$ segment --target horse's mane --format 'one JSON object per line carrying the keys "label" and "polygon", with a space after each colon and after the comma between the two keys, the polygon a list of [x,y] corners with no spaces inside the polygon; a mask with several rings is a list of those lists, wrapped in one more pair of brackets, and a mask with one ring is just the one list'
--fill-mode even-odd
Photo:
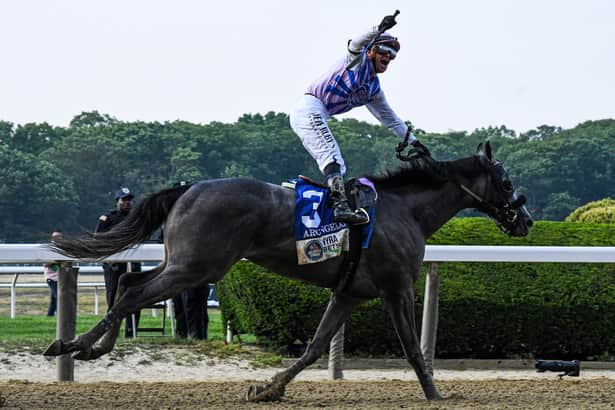
{"label": "horse's mane", "polygon": [[438,161],[431,159],[419,158],[413,159],[405,163],[406,165],[402,166],[395,170],[387,170],[384,174],[367,176],[378,188],[393,188],[411,185],[430,186],[437,186],[451,180],[451,178],[463,171],[470,171],[473,175],[475,172],[476,156],[452,161]]}

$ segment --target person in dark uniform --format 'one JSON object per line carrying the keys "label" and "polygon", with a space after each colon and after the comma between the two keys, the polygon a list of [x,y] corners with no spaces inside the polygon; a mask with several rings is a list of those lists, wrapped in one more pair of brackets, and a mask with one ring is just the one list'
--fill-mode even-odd
{"label": "person in dark uniform", "polygon": [[[206,284],[192,288],[186,289],[172,299],[173,303],[176,322],[176,333],[178,337],[183,338],[189,337],[200,340],[206,340],[208,336],[208,321],[207,301],[209,294],[209,285]],[[179,181],[172,186],[181,186],[189,184],[185,181]],[[162,229],[158,241],[164,243],[164,233]]]}
{"label": "person in dark uniform", "polygon": [[173,303],[175,310],[176,326],[176,330],[178,337],[184,338],[188,337],[200,340],[206,340],[208,336],[208,324],[207,299],[209,292],[209,287],[206,283],[206,285],[184,290],[173,298]]}
{"label": "person in dark uniform", "polygon": [[[58,278],[59,264],[55,263],[47,263],[43,265],[43,271],[44,277],[50,289],[50,302],[47,313],[47,316],[54,316],[57,310],[57,296]],[[51,240],[58,237],[62,235],[60,231],[56,230],[51,233]]]}
{"label": "person in dark uniform", "polygon": [[[123,187],[115,194],[116,207],[108,212],[100,216],[94,232],[99,233],[108,231],[114,226],[119,223],[127,216],[131,209],[134,196],[127,187]],[[128,263],[103,263],[104,276],[106,289],[106,298],[109,311],[114,303],[116,293],[120,276],[128,271]],[[132,337],[132,322],[130,314],[126,319],[125,332],[125,337]],[[141,272],[141,263],[130,262],[130,272]],[[140,312],[135,312],[136,322],[135,327],[138,327]]]}

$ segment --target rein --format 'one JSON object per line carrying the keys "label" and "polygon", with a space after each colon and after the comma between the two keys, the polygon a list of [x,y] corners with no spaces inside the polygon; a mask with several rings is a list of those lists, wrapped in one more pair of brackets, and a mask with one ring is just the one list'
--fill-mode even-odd
{"label": "rein", "polygon": [[408,153],[404,155],[403,152],[408,146],[409,137],[413,130],[413,126],[411,122],[407,120],[406,124],[407,126],[407,130],[405,135],[403,141],[398,143],[396,147],[396,155],[399,160],[404,161],[410,161],[413,157],[417,156],[417,152],[412,152],[412,148]]}
{"label": "rein", "polygon": [[508,234],[510,233],[509,227],[505,227],[503,223],[499,221],[501,217],[507,224],[512,224],[517,220],[518,216],[517,209],[521,207],[525,202],[525,196],[520,196],[518,200],[517,200],[512,203],[505,202],[501,208],[491,203],[486,201],[480,196],[472,191],[464,185],[454,181],[462,190],[479,202],[479,207],[480,205],[488,216],[496,215],[493,218],[501,232]]}
{"label": "rein", "polygon": [[[508,234],[511,232],[511,225],[516,222],[519,216],[518,209],[526,203],[526,196],[521,195],[512,202],[506,201],[502,206],[498,206],[486,200],[482,197],[474,192],[466,186],[450,176],[444,177],[459,187],[463,191],[479,203],[476,208],[484,212],[494,220],[501,232]],[[434,161],[433,158],[423,156],[417,153],[410,153],[406,155],[401,154],[408,145],[408,138],[411,131],[411,125],[409,125],[405,139],[397,145],[396,150],[398,159],[402,161],[410,161],[414,159],[422,159]]]}

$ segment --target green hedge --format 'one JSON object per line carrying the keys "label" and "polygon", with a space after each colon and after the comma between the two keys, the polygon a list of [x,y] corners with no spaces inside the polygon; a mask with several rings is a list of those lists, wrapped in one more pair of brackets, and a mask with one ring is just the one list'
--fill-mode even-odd
{"label": "green hedge", "polygon": [[[438,266],[441,277],[438,333],[436,353],[438,357],[504,358],[530,355],[585,359],[615,353],[615,333],[611,330],[615,319],[615,265],[599,264],[443,263]],[[250,332],[282,349],[306,343],[314,332],[328,300],[329,291],[279,277],[247,262],[236,265],[218,286],[222,312],[235,329]],[[615,226],[607,224],[587,224],[556,222],[537,222],[528,238],[510,238],[498,232],[493,223],[483,218],[456,218],[446,225],[430,240],[429,244],[491,245],[615,246]],[[345,350],[350,353],[376,355],[401,355],[399,343],[380,301],[374,300],[364,305],[355,312],[346,327]],[[416,288],[416,311],[420,329],[424,283],[422,277]]]}
{"label": "green hedge", "polygon": [[269,273],[264,269],[245,260],[236,264],[226,276],[216,286],[224,323],[230,320],[234,332],[255,334],[264,342],[269,342],[276,346],[290,347],[297,340],[302,343],[307,343],[317,326],[326,306],[328,290],[310,286]]}
{"label": "green hedge", "polygon": [[608,198],[602,199],[602,200],[590,202],[578,208],[564,219],[569,222],[602,223],[606,223],[615,224],[615,200]]}

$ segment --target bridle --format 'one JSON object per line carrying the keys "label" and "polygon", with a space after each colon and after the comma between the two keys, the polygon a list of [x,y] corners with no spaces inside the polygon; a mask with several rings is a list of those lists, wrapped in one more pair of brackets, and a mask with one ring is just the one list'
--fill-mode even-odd
{"label": "bridle", "polygon": [[456,182],[460,189],[461,189],[477,201],[480,205],[475,208],[489,216],[494,220],[500,231],[509,235],[511,234],[511,229],[513,225],[517,220],[519,216],[519,211],[526,201],[526,197],[523,195],[519,195],[515,200],[511,202],[507,200],[503,202],[503,204],[499,206],[491,202],[487,201],[464,185]]}
{"label": "bridle", "polygon": [[[524,195],[514,196],[512,202],[507,199],[500,204],[495,203],[487,200],[473,191],[465,185],[449,175],[445,178],[456,184],[459,188],[478,202],[476,209],[484,213],[493,219],[501,232],[511,235],[513,226],[518,219],[521,207],[526,203],[526,198]],[[410,161],[418,159],[428,160],[434,161],[433,158],[419,155],[421,154],[411,152],[406,155],[403,154],[403,150],[408,146],[408,142],[409,131],[403,141],[396,147],[397,158],[403,161]],[[495,166],[501,166],[499,162],[493,161],[490,163]]]}

